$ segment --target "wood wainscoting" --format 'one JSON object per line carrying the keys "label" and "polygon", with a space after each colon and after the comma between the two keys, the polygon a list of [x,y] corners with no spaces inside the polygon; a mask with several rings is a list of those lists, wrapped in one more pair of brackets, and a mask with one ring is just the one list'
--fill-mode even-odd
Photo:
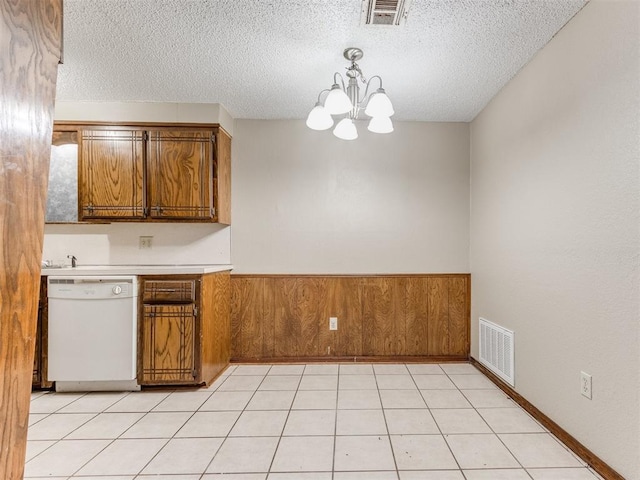
{"label": "wood wainscoting", "polygon": [[[290,275],[239,274],[231,276],[231,361],[271,361],[287,359],[306,360],[332,360],[336,359],[418,357],[423,360],[429,357],[435,360],[467,360],[470,352],[470,274],[426,274],[354,276],[348,275]],[[329,317],[338,317],[338,328],[332,332],[329,328]]]}

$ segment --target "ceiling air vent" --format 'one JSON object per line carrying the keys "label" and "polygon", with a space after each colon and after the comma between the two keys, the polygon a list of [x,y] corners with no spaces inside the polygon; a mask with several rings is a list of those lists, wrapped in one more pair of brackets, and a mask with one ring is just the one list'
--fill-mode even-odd
{"label": "ceiling air vent", "polygon": [[405,23],[409,7],[411,0],[363,0],[362,5],[362,24],[367,25],[377,25],[398,26]]}

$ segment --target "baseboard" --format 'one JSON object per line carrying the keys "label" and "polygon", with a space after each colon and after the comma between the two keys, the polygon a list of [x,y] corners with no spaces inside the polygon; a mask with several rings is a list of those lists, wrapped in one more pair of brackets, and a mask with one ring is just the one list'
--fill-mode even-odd
{"label": "baseboard", "polygon": [[599,474],[608,480],[626,480],[622,476],[601,459],[582,444],[551,419],[547,416],[511,387],[504,382],[473,357],[469,357],[469,361],[502,390],[546,428],[592,468]]}
{"label": "baseboard", "polygon": [[468,357],[464,356],[304,356],[300,357],[265,357],[231,358],[231,364],[246,363],[327,363],[334,363],[338,362],[347,363],[451,363],[468,362]]}

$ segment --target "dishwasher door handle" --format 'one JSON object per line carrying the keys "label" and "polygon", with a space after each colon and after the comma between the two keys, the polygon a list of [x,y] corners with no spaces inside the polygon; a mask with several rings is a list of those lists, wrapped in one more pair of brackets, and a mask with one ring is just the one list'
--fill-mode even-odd
{"label": "dishwasher door handle", "polygon": [[77,279],[75,280],[76,284],[88,283],[92,283],[111,284],[132,283],[132,281],[127,279],[121,280],[114,280],[94,279]]}

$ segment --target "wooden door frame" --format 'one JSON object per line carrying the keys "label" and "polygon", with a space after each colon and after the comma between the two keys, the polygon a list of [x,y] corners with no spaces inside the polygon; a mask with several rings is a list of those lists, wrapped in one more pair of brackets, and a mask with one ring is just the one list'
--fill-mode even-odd
{"label": "wooden door frame", "polygon": [[62,44],[62,0],[22,0],[18,2],[0,2],[0,47],[3,54],[0,58],[0,68],[3,72],[3,84],[0,90],[0,210],[0,229],[2,237],[2,249],[0,259],[0,478],[8,480],[23,479],[34,354],[46,201],[58,64],[61,58]]}

